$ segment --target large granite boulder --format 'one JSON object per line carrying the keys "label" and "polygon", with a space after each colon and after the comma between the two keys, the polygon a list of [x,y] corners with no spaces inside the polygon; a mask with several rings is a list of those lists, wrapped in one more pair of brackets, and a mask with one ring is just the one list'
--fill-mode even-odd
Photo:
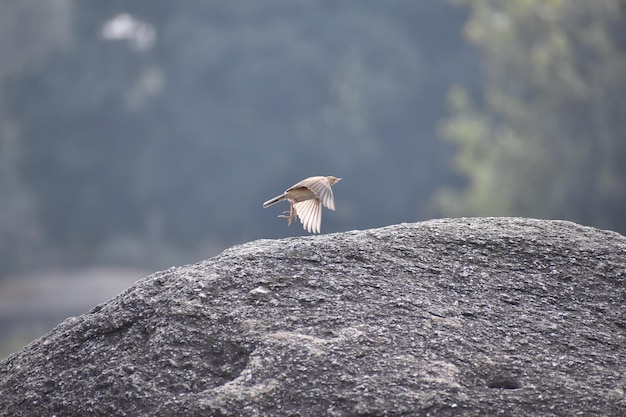
{"label": "large granite boulder", "polygon": [[618,234],[560,221],[546,221],[512,218],[442,219],[361,231],[278,240],[259,240],[228,249],[217,257],[195,264],[155,273],[87,314],[66,320],[50,332],[0,363],[0,413],[4,416],[363,416],[535,416],[546,415],[626,416],[626,238]]}

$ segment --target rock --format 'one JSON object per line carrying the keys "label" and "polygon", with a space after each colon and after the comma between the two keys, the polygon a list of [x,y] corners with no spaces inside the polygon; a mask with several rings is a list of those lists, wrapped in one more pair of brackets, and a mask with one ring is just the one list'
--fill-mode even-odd
{"label": "rock", "polygon": [[159,272],[143,279],[117,297],[76,318],[69,319],[0,364],[0,409],[5,416],[118,416],[122,415],[189,416],[462,416],[491,415],[530,416],[547,415],[624,416],[626,409],[626,237],[567,222],[509,218],[437,219],[370,230],[278,240],[260,240],[236,246],[205,262]]}

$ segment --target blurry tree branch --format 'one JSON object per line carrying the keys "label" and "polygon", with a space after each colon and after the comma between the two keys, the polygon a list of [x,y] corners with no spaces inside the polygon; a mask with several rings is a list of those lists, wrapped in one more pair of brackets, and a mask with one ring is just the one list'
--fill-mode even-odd
{"label": "blurry tree branch", "polygon": [[463,0],[472,10],[466,29],[467,37],[484,53],[488,82],[481,96],[472,95],[460,86],[452,89],[449,97],[452,114],[441,126],[442,135],[457,146],[456,168],[468,177],[468,187],[462,191],[442,191],[437,198],[437,204],[447,215],[515,215],[570,219],[583,223],[626,232],[626,141],[623,133],[626,129],[626,24],[626,2],[622,0],[521,1]]}

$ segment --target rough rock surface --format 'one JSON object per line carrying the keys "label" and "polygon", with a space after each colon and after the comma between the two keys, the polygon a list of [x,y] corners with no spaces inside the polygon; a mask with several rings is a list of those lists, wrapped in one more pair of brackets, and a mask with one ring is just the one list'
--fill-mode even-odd
{"label": "rough rock surface", "polygon": [[0,363],[0,413],[4,416],[276,416],[455,416],[626,415],[626,237],[567,222],[507,218],[476,218],[432,221],[336,234],[278,240],[261,240],[234,247],[205,262],[155,273],[87,314],[66,320],[51,332]]}

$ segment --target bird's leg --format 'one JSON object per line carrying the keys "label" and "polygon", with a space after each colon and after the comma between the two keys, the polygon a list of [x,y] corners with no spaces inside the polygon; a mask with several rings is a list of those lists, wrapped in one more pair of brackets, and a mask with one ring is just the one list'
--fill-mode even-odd
{"label": "bird's leg", "polygon": [[290,203],[290,205],[289,216],[286,215],[284,214],[288,212],[286,211],[284,212],[280,215],[277,217],[283,218],[287,218],[288,220],[288,226],[290,226],[296,216],[296,213],[294,209],[293,203]]}
{"label": "bird's leg", "polygon": [[290,202],[290,211],[288,221],[288,226],[290,226],[295,216],[295,212],[293,203]]}

